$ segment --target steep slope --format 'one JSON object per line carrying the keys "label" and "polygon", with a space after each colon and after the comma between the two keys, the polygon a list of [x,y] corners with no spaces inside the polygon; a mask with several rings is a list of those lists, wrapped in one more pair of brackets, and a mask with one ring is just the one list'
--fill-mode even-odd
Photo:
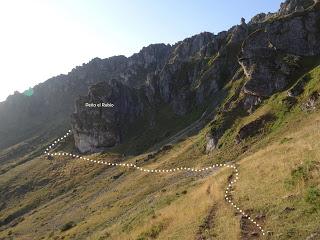
{"label": "steep slope", "polygon": [[[171,46],[160,44],[150,46],[129,58],[120,56],[102,60],[96,59],[64,76],[54,78],[36,87],[32,97],[16,94],[0,105],[0,231],[0,239],[235,239],[319,239],[320,184],[319,179],[319,151],[320,55],[320,6],[312,1],[291,0],[285,2],[277,13],[256,16],[247,25],[243,19],[240,24],[220,34],[201,33]],[[200,171],[150,173],[96,163],[99,161],[130,164],[150,169],[199,168],[225,163],[238,165],[240,177],[236,184],[224,192],[236,175],[225,167],[210,172]],[[114,108],[86,108],[84,103],[102,103],[114,103]],[[77,156],[82,152],[95,163],[64,155],[62,151]],[[250,215],[250,219],[228,203],[226,197]],[[70,123],[73,135],[61,140]],[[51,150],[47,147],[55,141],[58,148]],[[45,148],[48,153],[57,152],[61,155],[43,155]],[[262,235],[257,224],[265,229],[266,235]]]}
{"label": "steep slope", "polygon": [[[99,148],[108,148],[119,145],[132,137],[141,138],[138,133],[130,137],[126,132],[126,128],[139,125],[139,120],[143,119],[145,124],[150,130],[162,127],[163,123],[155,121],[155,116],[166,105],[174,114],[183,118],[196,109],[201,109],[197,115],[198,119],[209,107],[220,103],[225,95],[222,89],[231,81],[245,79],[242,92],[243,96],[241,101],[236,107],[238,111],[244,111],[253,112],[262,100],[281,90],[288,88],[300,73],[311,67],[307,63],[310,58],[320,56],[320,32],[318,24],[320,20],[319,4],[315,4],[304,10],[295,12],[280,10],[279,14],[271,20],[267,20],[258,24],[246,24],[244,20],[238,25],[228,31],[215,35],[204,33],[185,40],[177,44],[161,70],[140,89],[131,89],[141,98],[131,102],[119,95],[106,99],[87,99],[88,102],[102,102],[107,100],[116,103],[112,109],[106,108],[99,108],[100,114],[92,114],[90,121],[86,121],[85,126],[79,126],[75,120],[73,124],[73,129],[77,140],[76,146],[80,152],[95,151]],[[81,113],[90,112],[83,101],[77,107],[78,113],[73,114],[75,119],[85,118]],[[105,86],[101,82],[99,91],[107,93],[109,88],[114,88],[114,91],[118,92],[118,85],[113,86],[109,85],[103,90]],[[113,144],[108,141],[101,145],[101,136],[107,136],[114,135]],[[118,120],[111,123],[104,117],[114,112]],[[213,133],[216,142],[225,129],[216,129],[217,133]],[[128,110],[122,106],[126,106],[135,112],[128,115]],[[119,119],[126,114],[125,124]],[[116,127],[118,131],[114,134]],[[94,126],[99,126],[99,130]],[[91,133],[90,129],[95,129]]]}
{"label": "steep slope", "polygon": [[[27,238],[70,239],[165,239],[169,238],[184,239],[260,239],[258,230],[244,218],[234,214],[233,210],[224,200],[224,191],[231,171],[222,169],[212,174],[191,172],[186,174],[182,173],[158,174],[143,173],[124,168],[118,168],[92,163],[63,156],[57,156],[49,159],[43,157],[35,158],[1,176],[1,196],[2,200],[1,237],[11,239]],[[224,145],[219,150],[208,155],[204,154],[206,130],[210,125],[198,134],[174,145],[171,149],[125,158],[119,155],[109,153],[87,156],[92,159],[122,163],[132,163],[149,168],[201,167],[229,159],[237,162],[241,178],[232,191],[233,200],[267,230],[268,239],[306,239],[310,236],[318,236],[319,204],[317,195],[320,189],[319,174],[319,145],[317,140],[319,136],[319,100],[314,100],[315,92],[319,93],[320,65],[297,80],[296,84],[305,81],[304,86],[299,95],[288,105],[288,91],[282,91],[262,103],[252,115],[242,118],[231,129]],[[232,136],[236,137],[241,129],[267,113],[275,115],[273,122],[260,126],[263,130],[242,139],[240,143],[228,140]],[[71,151],[70,147],[63,143],[57,151]],[[230,156],[230,148],[234,151],[239,150],[236,155]]]}
{"label": "steep slope", "polygon": [[50,79],[34,87],[33,96],[25,96],[18,92],[11,96],[4,102],[0,103],[0,148],[2,149],[43,132],[47,131],[52,128],[67,128],[70,124],[70,116],[74,109],[74,102],[79,96],[87,93],[88,87],[101,81],[111,81],[116,78],[120,78],[128,85],[136,87],[140,85],[140,81],[143,81],[151,74],[157,71],[163,65],[165,60],[168,56],[171,46],[160,44],[156,44],[142,49],[139,53],[135,54],[129,58],[122,56],[117,56],[105,59],[93,59],[88,63],[74,69],[66,75],[61,75]]}

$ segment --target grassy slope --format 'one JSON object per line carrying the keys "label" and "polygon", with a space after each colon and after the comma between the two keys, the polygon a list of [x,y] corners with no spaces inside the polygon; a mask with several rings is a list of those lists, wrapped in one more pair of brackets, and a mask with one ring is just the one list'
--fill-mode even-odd
{"label": "grassy slope", "polygon": [[[211,175],[190,173],[169,175],[157,174],[152,175],[131,170],[106,167],[66,158],[56,158],[51,161],[40,157],[24,163],[13,168],[0,176],[1,202],[6,202],[6,206],[0,206],[1,212],[0,221],[11,215],[22,215],[10,223],[10,227],[0,229],[0,238],[9,239],[166,239],[195,239],[209,213],[212,213],[210,226],[202,233],[217,239],[239,239],[240,233],[239,218],[225,202],[223,196],[230,170],[224,169]],[[240,180],[234,190],[234,200],[244,209],[252,213],[253,217],[263,214],[267,217],[261,222],[265,229],[274,232],[268,239],[304,239],[319,227],[320,215],[320,202],[318,193],[320,188],[319,167],[320,163],[319,136],[320,115],[318,110],[308,114],[301,111],[300,106],[314,90],[319,90],[320,67],[310,72],[311,80],[307,85],[305,91],[299,98],[299,103],[291,109],[282,101],[286,96],[285,92],[276,95],[262,104],[253,115],[245,116],[234,123],[221,140],[221,148],[210,155],[203,154],[204,136],[209,126],[196,135],[176,144],[173,149],[159,153],[154,159],[144,162],[146,154],[127,158],[127,162],[137,162],[151,168],[170,168],[176,166],[205,166],[217,161],[238,160],[240,171]],[[239,127],[267,113],[274,113],[278,118],[273,124],[266,126],[264,138],[260,135],[251,138],[238,145],[232,141]],[[120,161],[121,157],[116,154],[92,155],[91,158]]]}

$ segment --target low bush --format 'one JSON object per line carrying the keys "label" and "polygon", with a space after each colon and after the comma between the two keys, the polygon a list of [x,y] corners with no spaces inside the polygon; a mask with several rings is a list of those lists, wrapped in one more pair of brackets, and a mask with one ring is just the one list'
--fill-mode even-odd
{"label": "low bush", "polygon": [[307,190],[305,197],[306,202],[308,202],[308,203],[313,205],[315,207],[320,209],[320,189],[316,187],[312,186],[314,187],[309,187]]}
{"label": "low bush", "polygon": [[62,232],[66,231],[72,228],[76,225],[73,221],[71,221],[66,223],[61,227],[60,231],[61,229],[61,233]]}

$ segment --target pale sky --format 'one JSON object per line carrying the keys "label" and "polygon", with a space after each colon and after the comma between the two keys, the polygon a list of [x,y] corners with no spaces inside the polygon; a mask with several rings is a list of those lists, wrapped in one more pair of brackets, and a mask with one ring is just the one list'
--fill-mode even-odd
{"label": "pale sky", "polygon": [[260,1],[254,0],[230,0],[226,1],[206,0],[163,0],[159,1],[141,0],[29,0],[0,0],[0,101],[5,100],[7,96],[17,90],[21,92],[53,76],[68,72],[76,66],[87,62],[96,57],[104,58],[116,55],[124,55],[129,56],[138,51],[144,46],[154,43],[173,43],[203,31],[207,31],[217,33],[239,23],[242,16],[248,20],[257,13],[277,10],[281,1],[277,0]]}

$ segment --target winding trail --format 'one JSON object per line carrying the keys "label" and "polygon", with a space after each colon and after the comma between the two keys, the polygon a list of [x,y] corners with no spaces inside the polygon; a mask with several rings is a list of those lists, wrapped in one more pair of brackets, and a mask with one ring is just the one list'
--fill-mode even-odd
{"label": "winding trail", "polygon": [[265,230],[252,218],[247,214],[232,201],[231,194],[231,190],[236,182],[239,180],[239,171],[236,165],[232,164],[216,164],[203,168],[199,169],[195,168],[179,167],[171,169],[151,169],[140,167],[134,164],[122,163],[112,163],[110,162],[93,160],[85,157],[69,153],[63,152],[50,153],[49,151],[53,150],[58,143],[66,138],[70,135],[72,131],[68,129],[68,131],[63,137],[59,138],[52,143],[44,152],[45,155],[52,156],[67,156],[80,159],[86,161],[98,164],[102,164],[110,166],[115,166],[133,168],[139,170],[143,172],[154,173],[162,173],[185,172],[201,172],[210,171],[214,169],[224,167],[231,168],[235,175],[234,179],[230,181],[225,191],[225,201],[231,205],[235,210],[237,212],[251,221],[259,230],[265,236]]}

